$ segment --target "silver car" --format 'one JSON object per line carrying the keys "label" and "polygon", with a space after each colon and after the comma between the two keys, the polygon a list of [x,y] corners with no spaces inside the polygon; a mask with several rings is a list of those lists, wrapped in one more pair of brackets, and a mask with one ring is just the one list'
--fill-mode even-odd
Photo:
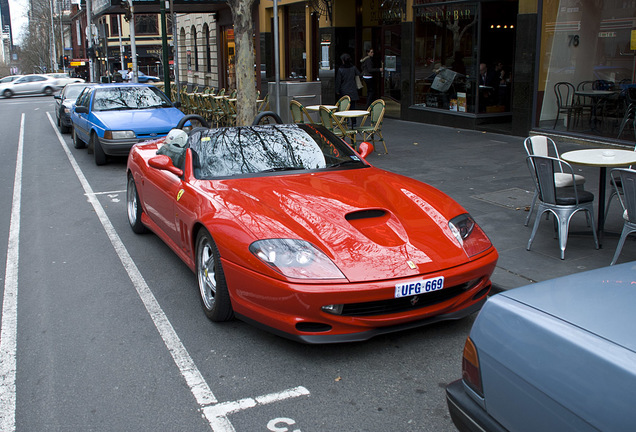
{"label": "silver car", "polygon": [[477,317],[465,345],[462,366],[462,379],[448,385],[446,391],[448,405],[452,420],[460,431],[514,431],[525,432],[548,431],[634,431],[636,426],[636,320],[636,261],[572,275],[527,286],[498,294],[488,300]]}
{"label": "silver car", "polygon": [[39,94],[52,95],[59,87],[56,79],[45,75],[33,74],[25,75],[13,81],[5,83],[0,83],[0,93],[3,97],[8,98],[18,94]]}
{"label": "silver car", "polygon": [[51,73],[45,75],[56,79],[56,83],[59,88],[63,87],[68,84],[77,83],[83,83],[86,81],[82,78],[70,77],[68,73]]}
{"label": "silver car", "polygon": [[9,75],[11,76],[6,76],[0,79],[0,84],[14,81],[19,78],[23,76],[24,75]]}

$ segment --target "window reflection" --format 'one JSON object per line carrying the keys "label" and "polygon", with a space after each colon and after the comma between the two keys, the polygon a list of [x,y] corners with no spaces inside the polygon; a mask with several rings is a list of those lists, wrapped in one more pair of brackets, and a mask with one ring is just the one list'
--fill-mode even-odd
{"label": "window reflection", "polygon": [[329,137],[326,130],[309,125],[278,125],[274,126],[256,126],[250,127],[210,129],[194,133],[189,139],[189,145],[195,155],[195,177],[206,179],[253,173],[273,171],[321,169],[344,162],[358,161],[360,166],[364,166],[350,148],[337,137]]}
{"label": "window reflection", "polygon": [[93,102],[93,111],[121,110],[126,109],[143,109],[148,108],[171,107],[172,104],[168,98],[157,89],[153,87],[124,86],[124,87],[101,88],[96,90]]}

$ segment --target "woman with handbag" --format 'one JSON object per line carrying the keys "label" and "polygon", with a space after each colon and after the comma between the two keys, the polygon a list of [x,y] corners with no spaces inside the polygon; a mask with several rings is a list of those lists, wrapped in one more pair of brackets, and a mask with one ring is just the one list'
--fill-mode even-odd
{"label": "woman with handbag", "polygon": [[[359,88],[356,82],[356,77],[358,82],[360,82],[361,72],[354,66],[350,54],[345,53],[340,56],[342,64],[336,73],[335,82],[335,88],[338,98],[347,95],[350,97],[351,101],[350,109],[355,109],[356,101],[359,101]],[[355,117],[352,120],[352,126],[355,126]]]}
{"label": "woman with handbag", "polygon": [[360,60],[362,69],[362,75],[367,88],[367,110],[370,105],[376,98],[376,75],[381,72],[381,68],[375,68],[373,60],[374,52],[373,48],[371,48],[366,50],[367,56]]}

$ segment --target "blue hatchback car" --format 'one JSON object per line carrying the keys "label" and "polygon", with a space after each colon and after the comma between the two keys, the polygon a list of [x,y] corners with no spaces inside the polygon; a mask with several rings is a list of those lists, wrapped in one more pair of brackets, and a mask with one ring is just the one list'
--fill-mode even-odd
{"label": "blue hatchback car", "polygon": [[88,143],[88,151],[94,153],[96,165],[104,165],[107,161],[107,156],[126,156],[133,145],[141,141],[159,138],[167,135],[170,130],[176,126],[184,115],[169,99],[165,94],[152,85],[127,83],[105,84],[88,87],[78,96],[75,107],[71,110],[72,134],[75,148],[84,148]]}

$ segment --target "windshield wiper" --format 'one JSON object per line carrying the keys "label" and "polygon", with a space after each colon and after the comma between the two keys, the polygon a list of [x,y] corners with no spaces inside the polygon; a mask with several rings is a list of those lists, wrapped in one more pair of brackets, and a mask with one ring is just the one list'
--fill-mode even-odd
{"label": "windshield wiper", "polygon": [[259,173],[263,173],[274,172],[285,171],[302,170],[306,170],[306,168],[302,167],[275,167],[260,171]]}
{"label": "windshield wiper", "polygon": [[161,108],[165,108],[172,107],[172,104],[164,103],[160,104],[158,104],[145,107],[144,108],[144,109]]}
{"label": "windshield wiper", "polygon": [[131,107],[121,106],[119,107],[114,107],[101,109],[98,111],[107,111],[124,110],[128,110],[135,109]]}
{"label": "windshield wiper", "polygon": [[347,165],[351,165],[353,164],[357,165],[361,163],[359,160],[346,160],[344,161],[343,161],[329,165],[329,168],[339,167]]}

